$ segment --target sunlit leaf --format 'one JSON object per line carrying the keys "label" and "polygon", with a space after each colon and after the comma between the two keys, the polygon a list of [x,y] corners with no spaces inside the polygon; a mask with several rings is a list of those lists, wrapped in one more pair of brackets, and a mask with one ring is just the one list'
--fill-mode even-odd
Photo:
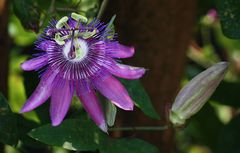
{"label": "sunlit leaf", "polygon": [[32,45],[37,36],[36,35],[34,32],[25,30],[21,23],[15,15],[11,15],[13,16],[10,16],[9,20],[8,31],[10,36],[13,40],[16,45],[24,46],[31,45]]}

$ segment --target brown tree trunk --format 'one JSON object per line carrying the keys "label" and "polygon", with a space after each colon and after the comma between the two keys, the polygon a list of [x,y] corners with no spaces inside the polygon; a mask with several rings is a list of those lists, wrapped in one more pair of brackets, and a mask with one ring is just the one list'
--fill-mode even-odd
{"label": "brown tree trunk", "polygon": [[[129,113],[125,113],[125,117],[121,118],[122,124],[130,124],[135,126],[140,125],[145,125],[150,126],[167,124],[167,119],[165,111],[167,106],[169,106],[174,99],[179,88],[180,81],[184,72],[186,51],[188,47],[194,22],[196,0],[190,0],[180,1],[178,0],[110,0],[103,16],[104,20],[107,21],[116,13],[117,17],[115,23],[116,28],[120,42],[124,44],[132,45],[136,48],[136,53],[135,57],[127,61],[129,63],[138,66],[143,66],[149,70],[143,78],[142,81],[153,102],[153,104],[161,116],[161,121],[152,120],[145,116],[140,111],[136,111]],[[175,151],[174,135],[174,131],[170,129],[164,132],[137,132],[136,136],[144,139],[158,146],[162,153],[171,153]]]}
{"label": "brown tree trunk", "polygon": [[0,56],[0,92],[2,92],[7,98],[8,94],[8,76],[9,58],[9,51],[10,53],[9,46],[9,39],[7,26],[8,24],[8,7],[7,0],[1,0],[0,3]]}
{"label": "brown tree trunk", "polygon": [[[8,71],[9,57],[8,59],[9,51],[9,41],[7,25],[8,25],[8,7],[7,0],[0,0],[0,92],[6,97],[8,97],[8,91],[7,93],[8,85]],[[2,144],[0,144],[0,152],[4,152],[4,145]]]}

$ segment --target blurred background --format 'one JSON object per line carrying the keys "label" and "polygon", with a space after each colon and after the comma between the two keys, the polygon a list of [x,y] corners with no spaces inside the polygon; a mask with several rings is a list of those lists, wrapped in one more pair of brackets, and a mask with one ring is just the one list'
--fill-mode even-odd
{"label": "blurred background", "polygon": [[[235,0],[220,0],[217,2],[206,0],[153,0],[149,1],[143,0],[108,0],[102,15],[101,20],[107,23],[115,13],[117,18],[114,23],[115,29],[118,34],[119,41],[123,44],[135,46],[136,51],[136,55],[132,58],[123,61],[127,63],[149,69],[141,81],[149,95],[156,110],[161,117],[160,121],[155,120],[145,116],[141,111],[137,109],[133,112],[124,112],[119,110],[116,122],[116,126],[153,126],[164,125],[168,123],[167,111],[181,87],[185,84],[193,77],[210,66],[220,61],[226,61],[230,62],[230,66],[225,78],[209,101],[200,112],[189,121],[186,126],[176,130],[171,129],[164,131],[141,132],[137,131],[131,132],[119,132],[109,133],[114,137],[135,137],[144,139],[158,147],[161,153],[240,153],[239,136],[240,138],[240,118],[239,114],[240,100],[240,41],[237,39],[240,38],[240,19],[240,2]],[[43,29],[48,23],[51,18],[66,15],[72,12],[81,13],[92,19],[97,16],[102,0],[0,0],[0,90],[7,99],[12,110],[17,113],[36,86],[39,80],[37,72],[23,72],[20,68],[20,63],[29,58],[34,51],[34,42]],[[31,112],[24,115],[27,119],[38,122],[43,118],[48,118],[47,108],[49,107],[44,105],[35,112]],[[40,148],[37,149],[30,145],[26,147],[29,152],[45,152],[68,153],[69,151],[55,147],[49,150]],[[1,145],[1,152],[12,153],[19,151],[7,145]],[[41,116],[36,116],[40,112],[45,112]]]}

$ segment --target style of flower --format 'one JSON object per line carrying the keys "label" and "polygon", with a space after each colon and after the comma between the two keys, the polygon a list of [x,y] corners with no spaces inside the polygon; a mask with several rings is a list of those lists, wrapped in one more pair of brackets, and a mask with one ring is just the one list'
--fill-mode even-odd
{"label": "style of flower", "polygon": [[133,102],[124,86],[115,78],[112,75],[122,78],[129,79],[138,79],[145,73],[145,69],[126,65],[118,63],[116,59],[121,58],[127,58],[133,56],[135,48],[122,45],[116,41],[116,36],[113,31],[112,28],[96,19],[89,21],[85,17],[75,13],[70,14],[72,15],[62,17],[59,21],[53,20],[48,28],[46,28],[36,43],[36,50],[41,51],[35,57],[21,64],[21,68],[26,71],[37,70],[42,70],[40,82],[21,110],[22,113],[30,111],[41,105],[51,96],[50,109],[50,116],[53,127],[59,125],[63,120],[66,115],[71,103],[72,98],[75,93],[79,98],[84,108],[92,119],[103,131],[107,132],[107,126],[102,108],[95,94],[95,90],[97,90],[114,104],[120,108],[126,110],[133,110]]}

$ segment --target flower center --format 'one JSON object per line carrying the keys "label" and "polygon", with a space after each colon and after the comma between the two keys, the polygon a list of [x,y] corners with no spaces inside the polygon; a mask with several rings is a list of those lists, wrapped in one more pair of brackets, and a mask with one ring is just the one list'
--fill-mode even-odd
{"label": "flower center", "polygon": [[74,38],[76,39],[73,39],[67,42],[66,43],[64,46],[63,50],[63,54],[67,60],[71,61],[72,62],[79,62],[81,61],[86,57],[89,50],[88,47],[87,42],[82,39],[78,38]]}

